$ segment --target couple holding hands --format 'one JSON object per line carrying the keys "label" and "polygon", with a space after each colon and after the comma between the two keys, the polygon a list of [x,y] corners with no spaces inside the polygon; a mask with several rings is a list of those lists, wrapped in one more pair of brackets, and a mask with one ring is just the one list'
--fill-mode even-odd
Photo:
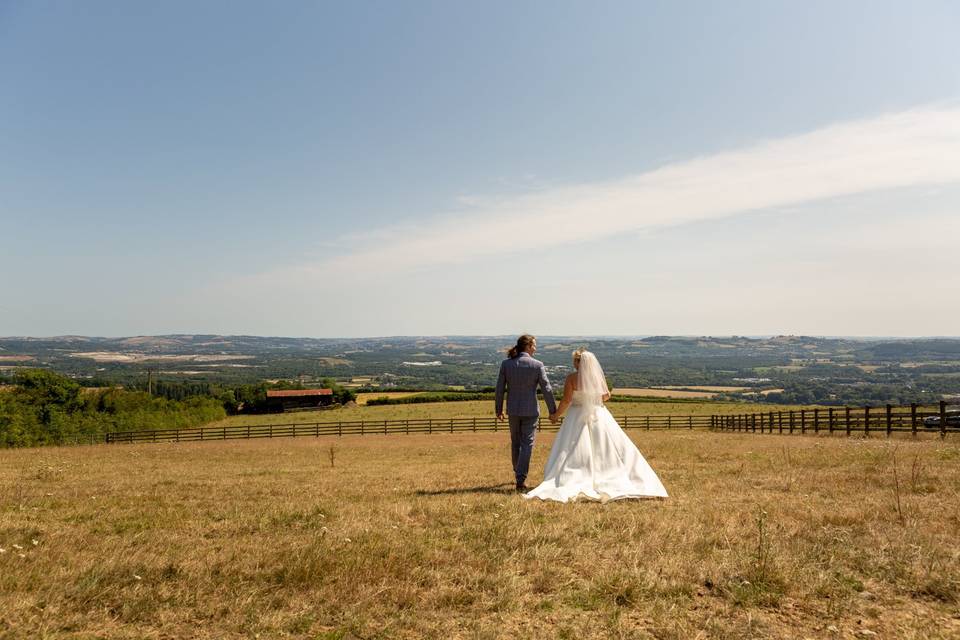
{"label": "couple holding hands", "polygon": [[[524,497],[566,502],[582,498],[604,502],[626,498],[667,497],[667,493],[656,474],[604,405],[610,394],[601,366],[594,354],[584,349],[573,351],[574,372],[566,377],[561,403],[557,406],[543,363],[533,357],[536,352],[536,337],[526,334],[519,337],[500,367],[496,388],[495,407],[497,418],[504,419],[504,395],[510,428],[512,460],[517,489]],[[551,422],[555,424],[567,413],[554,442],[545,469],[543,482],[530,491],[526,483],[540,413],[537,392],[539,386],[548,407]]]}

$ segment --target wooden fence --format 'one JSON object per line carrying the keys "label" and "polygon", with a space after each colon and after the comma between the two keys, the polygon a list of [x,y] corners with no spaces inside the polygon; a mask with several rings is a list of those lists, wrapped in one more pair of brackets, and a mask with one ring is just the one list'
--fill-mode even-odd
{"label": "wooden fence", "polygon": [[[949,432],[960,432],[960,426],[948,425],[947,416],[956,415],[956,411],[948,412],[947,403],[942,401],[936,406],[922,406],[917,404],[894,406],[889,404],[883,407],[845,407],[782,411],[775,411],[730,415],[712,416],[711,430],[759,433],[800,434],[840,433],[848,436],[855,432],[862,433],[866,436],[872,433],[884,434],[889,437],[893,432],[928,433],[938,433],[943,437]],[[924,419],[934,417],[938,419],[932,424],[924,424]]]}
{"label": "wooden fence", "polygon": [[[729,415],[671,416],[624,416],[617,419],[622,428],[653,430],[699,429],[759,433],[798,434],[819,434],[884,433],[888,436],[894,432],[937,433],[960,432],[960,427],[947,425],[947,405],[942,401],[938,407],[913,405],[876,407],[843,407],[761,412]],[[391,419],[371,421],[337,421],[291,424],[237,425],[175,429],[129,431],[106,433],[106,443],[176,442],[287,437],[302,437],[508,431],[507,423],[486,416],[442,419]],[[541,417],[538,427],[540,431],[555,431],[560,427]],[[935,428],[924,426],[923,419],[933,416],[940,417]]]}
{"label": "wooden fence", "polygon": [[[509,431],[508,424],[490,416],[480,417],[437,419],[404,419],[368,421],[345,421],[290,424],[238,425],[176,429],[128,431],[106,433],[106,443],[173,442],[285,437],[407,434],[428,433],[482,432]],[[624,416],[617,420],[623,428],[654,430],[673,429],[709,429],[715,424],[712,415],[695,416]],[[560,427],[541,417],[537,430],[554,431]]]}

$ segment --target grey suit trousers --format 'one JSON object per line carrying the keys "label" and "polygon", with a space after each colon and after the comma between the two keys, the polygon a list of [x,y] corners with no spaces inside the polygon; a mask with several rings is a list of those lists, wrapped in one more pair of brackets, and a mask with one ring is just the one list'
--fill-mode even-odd
{"label": "grey suit trousers", "polygon": [[522,484],[526,479],[529,468],[539,416],[522,416],[508,415],[511,438],[511,449],[514,472],[517,484]]}

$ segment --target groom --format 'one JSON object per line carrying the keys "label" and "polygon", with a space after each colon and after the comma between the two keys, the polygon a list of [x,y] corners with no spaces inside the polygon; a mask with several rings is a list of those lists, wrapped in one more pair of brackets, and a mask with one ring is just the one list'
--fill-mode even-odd
{"label": "groom", "polygon": [[536,351],[536,338],[526,334],[519,337],[516,344],[508,353],[509,357],[501,363],[496,389],[495,406],[497,420],[504,420],[503,408],[504,392],[507,391],[507,412],[509,419],[512,458],[517,491],[527,491],[525,483],[527,475],[540,413],[536,387],[541,389],[549,411],[551,422],[556,422],[556,404],[543,363],[533,358]]}

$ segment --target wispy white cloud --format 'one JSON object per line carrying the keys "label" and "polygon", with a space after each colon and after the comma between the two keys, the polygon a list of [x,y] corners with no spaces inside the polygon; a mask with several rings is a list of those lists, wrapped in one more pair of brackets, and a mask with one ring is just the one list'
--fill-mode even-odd
{"label": "wispy white cloud", "polygon": [[474,200],[469,212],[400,224],[372,233],[341,238],[339,255],[283,271],[285,275],[320,276],[391,272],[467,261],[530,248],[541,249],[662,227],[704,221],[762,209],[800,205],[817,200],[888,189],[960,182],[960,107],[953,105],[922,108],[830,126],[808,133],[762,142],[747,148],[695,158],[617,180],[550,188],[502,199]]}

